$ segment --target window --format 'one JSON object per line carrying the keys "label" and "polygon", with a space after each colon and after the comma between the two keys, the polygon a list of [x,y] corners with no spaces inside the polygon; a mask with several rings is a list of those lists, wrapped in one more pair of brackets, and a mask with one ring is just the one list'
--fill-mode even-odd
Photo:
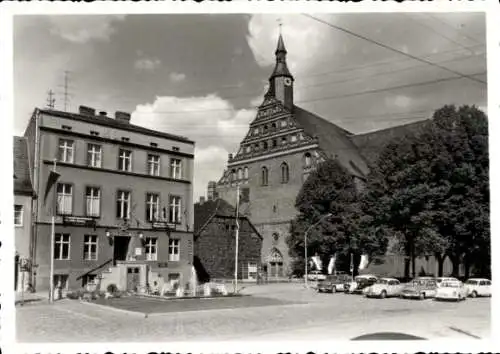
{"label": "window", "polygon": [[285,136],[281,138],[281,144],[284,145],[287,143],[287,137]]}
{"label": "window", "polygon": [[263,133],[266,134],[268,133],[268,126],[266,125],[264,125],[263,129]]}
{"label": "window", "polygon": [[14,205],[14,225],[17,226],[22,226],[23,224],[23,206],[21,205]]}
{"label": "window", "polygon": [[70,184],[59,183],[57,186],[57,214],[62,215],[72,215],[72,185]]}
{"label": "window", "polygon": [[172,223],[181,223],[181,198],[177,196],[171,196],[170,198],[169,213],[169,221]]}
{"label": "window", "polygon": [[181,171],[181,162],[183,162],[179,159],[173,158],[170,161],[170,174],[171,178],[178,179],[182,178]]}
{"label": "window", "polygon": [[243,171],[240,167],[238,170],[238,180],[242,180],[243,178]]}
{"label": "window", "polygon": [[149,154],[151,155],[148,155],[148,171],[149,175],[158,176],[160,175],[160,157],[161,156]]}
{"label": "window", "polygon": [[125,142],[129,142],[130,140],[130,138],[126,137],[122,137],[121,140]]}
{"label": "window", "polygon": [[295,134],[291,136],[291,142],[296,142],[297,141],[297,137]]}
{"label": "window", "polygon": [[59,287],[66,290],[68,289],[68,281],[69,275],[65,274],[58,274],[53,276],[53,284],[57,287]]}
{"label": "window", "polygon": [[307,168],[311,167],[312,160],[311,159],[311,155],[310,153],[306,153],[304,156],[304,164],[305,168]]}
{"label": "window", "polygon": [[157,259],[157,238],[150,237],[146,237],[145,240],[145,246],[146,260],[151,261],[156,261]]}
{"label": "window", "polygon": [[268,184],[268,171],[267,167],[262,167],[261,172],[261,183],[263,186],[267,186]]}
{"label": "window", "polygon": [[68,234],[55,234],[54,255],[54,259],[57,260],[69,260],[70,258],[70,235]]}
{"label": "window", "polygon": [[259,128],[254,128],[253,133],[254,135],[258,135],[259,133]]}
{"label": "window", "polygon": [[102,161],[102,149],[100,145],[92,144],[88,144],[87,155],[87,162],[88,166],[95,167],[101,167]]}
{"label": "window", "polygon": [[94,136],[99,136],[99,132],[95,131],[92,131],[91,129],[90,134]]}
{"label": "window", "polygon": [[289,168],[287,164],[285,162],[281,164],[281,183],[288,183],[289,179]]}
{"label": "window", "polygon": [[244,179],[248,179],[249,177],[248,167],[244,167],[243,174]]}
{"label": "window", "polygon": [[117,196],[117,205],[116,216],[117,218],[126,219],[130,218],[130,192],[126,191],[118,191]]}
{"label": "window", "polygon": [[98,217],[100,214],[100,189],[97,187],[86,187],[86,215],[92,217]]}
{"label": "window", "polygon": [[158,194],[148,193],[146,197],[146,220],[150,222],[154,221],[159,219],[159,206],[160,208],[159,196]]}
{"label": "window", "polygon": [[263,150],[267,150],[268,148],[268,143],[264,141],[263,144]]}
{"label": "window", "polygon": [[273,131],[276,130],[277,126],[276,123],[272,123],[272,125],[271,126]]}
{"label": "window", "polygon": [[84,235],[84,242],[83,259],[86,260],[97,260],[97,251],[98,239],[97,235]]}
{"label": "window", "polygon": [[60,139],[59,141],[58,158],[59,161],[69,163],[73,163],[74,155],[74,141],[72,140],[64,139]]}
{"label": "window", "polygon": [[287,121],[286,120],[282,120],[281,123],[281,127],[286,127],[287,125]]}
{"label": "window", "polygon": [[175,146],[174,147],[173,145],[172,150],[176,152],[180,151],[180,148]]}
{"label": "window", "polygon": [[250,153],[251,151],[251,146],[246,146],[245,151],[246,153]]}
{"label": "window", "polygon": [[119,152],[119,170],[124,171],[126,171],[131,172],[132,152],[128,150],[120,149]]}
{"label": "window", "polygon": [[158,144],[154,142],[150,142],[150,146],[155,147],[159,146],[158,145]]}
{"label": "window", "polygon": [[272,146],[273,148],[277,147],[277,141],[278,140],[274,139],[272,141]]}
{"label": "window", "polygon": [[232,182],[236,181],[237,177],[237,174],[235,169],[234,168],[231,172],[231,182]]}
{"label": "window", "polygon": [[72,127],[67,125],[62,125],[62,129],[70,131],[72,130]]}
{"label": "window", "polygon": [[179,261],[180,257],[179,247],[180,241],[179,239],[170,239],[169,242],[169,256],[168,260],[171,261]]}

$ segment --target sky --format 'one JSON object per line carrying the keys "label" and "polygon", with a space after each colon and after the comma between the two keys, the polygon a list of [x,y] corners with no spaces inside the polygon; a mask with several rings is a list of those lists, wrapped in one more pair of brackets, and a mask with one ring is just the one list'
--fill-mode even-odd
{"label": "sky", "polygon": [[[34,107],[45,108],[49,89],[55,92],[55,109],[64,110],[64,75],[68,72],[69,111],[76,111],[81,104],[112,113],[118,110],[131,112],[133,124],[188,137],[196,142],[194,188],[195,200],[206,193],[207,181],[220,179],[229,154],[237,151],[260,104],[275,60],[274,52],[280,27],[288,53],[287,63],[295,79],[294,103],[356,134],[408,123],[430,117],[433,111],[446,104],[475,105],[486,111],[487,105],[486,85],[478,81],[486,81],[485,16],[481,13],[312,14],[321,21],[299,14],[255,14],[55,15],[17,15],[14,20],[14,135],[22,135]],[[402,53],[436,64],[432,65],[410,58]],[[348,30],[349,34],[320,21]]]}

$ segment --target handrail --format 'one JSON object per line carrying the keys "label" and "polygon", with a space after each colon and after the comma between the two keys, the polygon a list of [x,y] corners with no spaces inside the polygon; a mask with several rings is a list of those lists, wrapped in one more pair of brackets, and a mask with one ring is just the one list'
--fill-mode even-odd
{"label": "handrail", "polygon": [[76,280],[78,280],[91,273],[107,265],[113,261],[113,258],[112,258],[92,269],[77,277]]}

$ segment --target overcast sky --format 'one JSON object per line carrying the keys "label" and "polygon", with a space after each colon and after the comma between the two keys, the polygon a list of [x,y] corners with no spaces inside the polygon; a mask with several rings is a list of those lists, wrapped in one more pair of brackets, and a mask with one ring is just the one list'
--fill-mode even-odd
{"label": "overcast sky", "polygon": [[[468,78],[459,78],[453,73],[409,58],[338,30],[302,15],[252,15],[16,16],[14,24],[15,135],[22,135],[31,113],[35,107],[45,107],[48,89],[56,92],[56,109],[63,109],[63,93],[64,71],[68,69],[71,98],[69,110],[76,111],[81,104],[110,112],[121,110],[132,112],[132,123],[167,132],[186,136],[196,141],[195,164],[195,198],[205,194],[207,181],[219,179],[225,166],[228,153],[236,151],[255,115],[255,107],[261,103],[267,80],[272,70],[280,20],[283,24],[282,31],[288,54],[288,65],[295,77],[295,103],[354,133],[372,131],[429,117],[434,110],[446,104],[474,104],[486,110],[486,86]],[[481,13],[419,14],[322,14],[317,17],[358,34],[397,49],[483,81],[486,77],[485,19]]]}

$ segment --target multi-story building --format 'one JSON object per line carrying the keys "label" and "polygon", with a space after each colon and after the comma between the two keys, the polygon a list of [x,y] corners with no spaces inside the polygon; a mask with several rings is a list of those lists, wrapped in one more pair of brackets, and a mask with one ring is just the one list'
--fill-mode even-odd
{"label": "multi-story building", "polygon": [[275,67],[269,79],[269,88],[246,135],[240,144],[236,154],[229,154],[227,167],[217,185],[217,194],[230,203],[236,202],[236,189],[239,184],[244,204],[240,211],[248,216],[263,238],[263,242],[261,258],[269,276],[279,278],[289,274],[290,258],[286,241],[291,221],[297,214],[295,207],[295,200],[305,180],[318,163],[328,158],[335,158],[352,175],[357,186],[361,188],[369,171],[369,163],[375,159],[379,152],[391,138],[404,135],[412,130],[419,129],[421,122],[360,135],[356,135],[294,104],[294,78],[287,66],[285,45],[280,34],[275,54],[276,58]]}
{"label": "multi-story building", "polygon": [[[54,282],[64,289],[81,287],[91,283],[100,283],[102,288],[113,282],[119,289],[140,289],[155,281],[186,282],[190,281],[193,253],[193,174],[194,142],[186,138],[144,128],[130,123],[130,114],[117,111],[113,119],[104,112],[97,114],[93,108],[80,106],[78,113],[36,109],[24,134],[27,140],[35,192],[39,197],[34,204],[33,261],[36,266],[35,284],[37,291],[49,288],[51,256],[51,222],[54,215],[55,225],[53,256]],[[59,176],[53,189],[47,194],[49,174],[55,169]]]}
{"label": "multi-story building", "polygon": [[210,200],[206,201],[201,197],[200,202],[195,204],[194,209],[195,216],[194,225],[195,264],[200,282],[217,279],[233,279],[236,261],[236,229],[238,226],[238,278],[247,281],[257,281],[261,258],[262,237],[245,215],[236,215],[236,209],[223,199]]}
{"label": "multi-story building", "polygon": [[15,136],[13,142],[14,174],[14,222],[15,232],[14,230],[16,255],[15,260],[15,288],[17,291],[26,290],[31,281],[29,272],[30,268],[29,262],[32,257],[31,241],[32,223],[32,200],[34,196],[30,174],[28,155],[27,142],[25,138]]}

